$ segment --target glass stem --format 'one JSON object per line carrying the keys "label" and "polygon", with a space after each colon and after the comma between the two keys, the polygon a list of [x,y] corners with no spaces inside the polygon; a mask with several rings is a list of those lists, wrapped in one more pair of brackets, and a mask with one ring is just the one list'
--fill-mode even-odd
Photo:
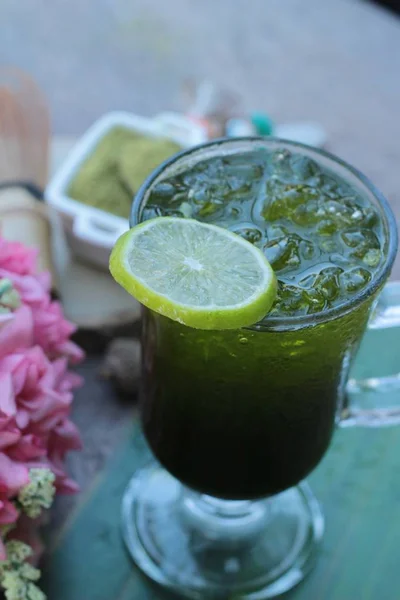
{"label": "glass stem", "polygon": [[236,501],[219,499],[206,495],[197,493],[184,488],[182,507],[182,517],[186,522],[186,526],[194,532],[210,540],[224,544],[244,544],[251,541],[263,531],[270,518],[270,504],[268,500],[246,501]]}

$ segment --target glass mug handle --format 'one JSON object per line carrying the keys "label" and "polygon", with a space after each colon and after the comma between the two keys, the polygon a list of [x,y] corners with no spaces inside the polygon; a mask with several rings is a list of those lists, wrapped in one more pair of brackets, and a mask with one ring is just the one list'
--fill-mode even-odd
{"label": "glass mug handle", "polygon": [[[396,425],[400,425],[400,372],[392,375],[362,379],[349,379],[347,387],[348,406],[341,412],[340,427],[351,427],[355,426],[368,427],[378,427]],[[400,326],[400,281],[387,283],[381,293],[368,325],[368,329],[386,329]],[[383,408],[375,407],[366,409],[357,406],[357,397],[364,393],[384,394],[399,390],[399,397],[397,405]]]}

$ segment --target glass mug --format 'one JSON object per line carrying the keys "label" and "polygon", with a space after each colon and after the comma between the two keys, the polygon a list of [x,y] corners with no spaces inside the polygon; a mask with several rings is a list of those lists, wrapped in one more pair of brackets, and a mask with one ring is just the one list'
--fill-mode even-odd
{"label": "glass mug", "polygon": [[360,391],[371,389],[383,392],[399,385],[399,376],[348,382],[350,366],[369,321],[369,327],[382,328],[400,325],[400,293],[398,284],[386,284],[397,251],[396,221],[386,200],[361,173],[330,154],[295,143],[271,139],[248,139],[215,141],[174,155],[151,174],[137,194],[132,207],[131,226],[139,223],[151,189],[162,180],[193,165],[196,161],[259,148],[293,151],[310,158],[335,173],[370,199],[382,218],[384,233],[384,262],[363,290],[336,307],[313,315],[268,318],[261,324],[235,331],[206,331],[191,329],[146,309],[143,313],[143,383],[141,395],[142,424],[145,436],[157,460],[134,475],[123,498],[123,528],[125,541],[134,560],[151,579],[188,598],[269,599],[296,586],[313,564],[324,529],[323,514],[305,479],[327,451],[335,426],[382,426],[400,423],[400,408],[364,410],[353,403]]}

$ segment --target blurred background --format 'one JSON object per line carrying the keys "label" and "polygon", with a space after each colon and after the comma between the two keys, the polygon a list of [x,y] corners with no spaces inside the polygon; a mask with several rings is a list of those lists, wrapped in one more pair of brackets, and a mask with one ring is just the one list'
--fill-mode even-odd
{"label": "blurred background", "polygon": [[94,2],[47,0],[3,0],[0,4],[0,54],[3,62],[21,67],[33,76],[46,94],[50,105],[53,134],[73,137],[82,134],[93,121],[109,110],[126,109],[142,115],[151,115],[164,110],[185,110],[182,82],[190,77],[197,81],[208,79],[221,88],[238,94],[242,111],[260,110],[266,112],[277,122],[312,120],[319,122],[326,130],[328,137],[327,147],[365,172],[386,193],[399,215],[400,191],[398,172],[400,161],[400,20],[396,13],[364,0],[338,0],[327,2],[316,0],[268,0],[168,0],[98,0]]}

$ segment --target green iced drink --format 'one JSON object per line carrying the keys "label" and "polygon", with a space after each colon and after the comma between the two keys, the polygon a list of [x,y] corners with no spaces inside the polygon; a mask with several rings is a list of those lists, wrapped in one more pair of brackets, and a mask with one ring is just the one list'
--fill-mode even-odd
{"label": "green iced drink", "polygon": [[307,476],[322,458],[329,445],[337,417],[343,405],[349,368],[368,320],[371,308],[382,283],[381,275],[386,263],[388,240],[388,224],[384,213],[338,163],[335,174],[327,165],[329,160],[314,161],[307,150],[292,150],[282,144],[227,142],[189,153],[166,164],[139,193],[134,206],[132,225],[156,216],[188,217],[230,229],[262,249],[278,277],[278,294],[272,309],[263,321],[244,330],[210,331],[189,328],[149,310],[144,312],[144,386],[142,400],[144,431],[155,456],[175,477],[188,486],[204,493],[225,499],[248,499],[275,494],[294,485]]}

